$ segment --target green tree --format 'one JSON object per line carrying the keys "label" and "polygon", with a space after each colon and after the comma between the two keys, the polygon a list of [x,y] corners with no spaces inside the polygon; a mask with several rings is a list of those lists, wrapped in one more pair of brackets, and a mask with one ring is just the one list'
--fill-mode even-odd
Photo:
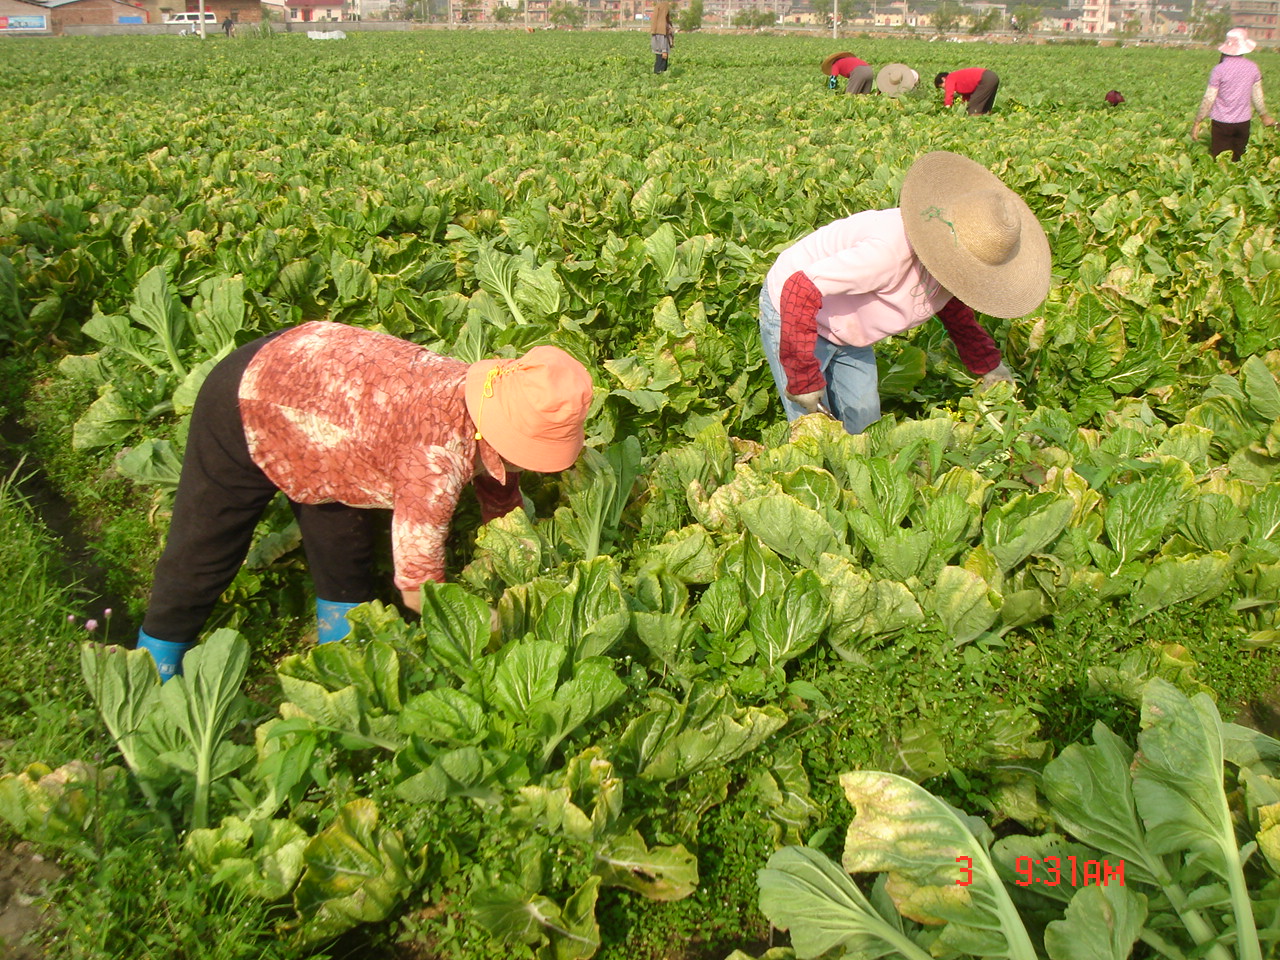
{"label": "green tree", "polygon": [[498,5],[494,11],[493,15],[496,22],[505,24],[510,22],[518,17],[523,6],[523,0],[522,1],[520,7],[514,7],[503,4]]}
{"label": "green tree", "polygon": [[1193,0],[1188,18],[1192,38],[1215,44],[1222,42],[1227,32],[1233,26],[1230,10],[1222,9],[1211,10],[1205,0]]}
{"label": "green tree", "polygon": [[703,21],[704,9],[703,0],[692,0],[686,8],[677,13],[675,20],[677,28],[682,32],[693,32],[700,29]]}
{"label": "green tree", "polygon": [[992,32],[1000,26],[1001,14],[998,9],[992,8],[983,13],[972,12],[967,15],[967,19],[969,26],[969,33],[973,35],[980,35]]}
{"label": "green tree", "polygon": [[941,34],[953,31],[959,27],[965,15],[965,8],[953,0],[943,0],[938,5],[932,16],[932,23],[937,33]]}
{"label": "green tree", "polygon": [[742,27],[757,28],[771,26],[776,23],[776,15],[770,9],[747,9],[739,12],[732,17],[732,25],[736,27]]}
{"label": "green tree", "polygon": [[573,28],[582,27],[586,15],[581,7],[559,0],[550,6],[548,14],[550,22],[555,25]]}
{"label": "green tree", "polygon": [[1135,37],[1141,32],[1142,26],[1141,20],[1136,17],[1132,17],[1119,26],[1118,31],[1122,37]]}
{"label": "green tree", "polygon": [[1020,4],[1012,10],[1012,18],[1016,19],[1018,32],[1030,34],[1038,27],[1043,15],[1042,7],[1034,5]]}

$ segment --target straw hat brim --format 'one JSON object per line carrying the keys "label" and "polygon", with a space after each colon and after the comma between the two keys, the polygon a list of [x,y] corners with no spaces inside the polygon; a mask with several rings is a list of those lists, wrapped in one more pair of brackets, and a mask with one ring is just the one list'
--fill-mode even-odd
{"label": "straw hat brim", "polygon": [[906,65],[899,63],[890,63],[881,68],[876,77],[876,87],[883,95],[895,97],[914,88],[918,81],[918,74]]}
{"label": "straw hat brim", "polygon": [[[1046,298],[1051,280],[1051,253],[1043,228],[1026,203],[985,167],[965,157],[945,150],[925,154],[915,161],[904,178],[899,204],[908,240],[928,272],[954,296],[977,311],[999,318],[1021,317],[1038,307]],[[1001,210],[1004,220],[998,225],[1014,242],[993,262],[976,254],[978,234],[965,225],[966,210],[980,208],[984,202]]]}
{"label": "straw hat brim", "polygon": [[821,70],[823,74],[829,74],[832,67],[839,60],[848,57],[854,57],[854,53],[843,51],[838,53],[832,54],[823,59],[821,66]]}

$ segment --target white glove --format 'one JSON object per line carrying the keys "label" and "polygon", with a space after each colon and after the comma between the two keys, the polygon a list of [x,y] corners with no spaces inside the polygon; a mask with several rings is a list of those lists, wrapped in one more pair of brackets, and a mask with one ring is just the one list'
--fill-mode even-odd
{"label": "white glove", "polygon": [[822,412],[829,413],[823,402],[825,390],[820,390],[815,392],[797,395],[787,392],[787,399],[801,406],[807,414]]}
{"label": "white glove", "polygon": [[987,373],[982,376],[981,386],[984,391],[991,389],[997,382],[1009,382],[1011,385],[1015,383],[1013,375],[1007,366],[1002,362]]}

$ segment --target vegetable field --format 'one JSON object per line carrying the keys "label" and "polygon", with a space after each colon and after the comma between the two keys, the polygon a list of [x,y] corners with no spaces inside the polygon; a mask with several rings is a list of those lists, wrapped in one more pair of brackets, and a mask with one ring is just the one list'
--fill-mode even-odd
{"label": "vegetable field", "polygon": [[[303,35],[76,39],[0,42],[7,92],[0,104],[0,403],[27,459],[1,491],[6,534],[10,608],[0,619],[0,843],[56,861],[62,878],[43,890],[20,957],[723,960],[769,957],[1258,958],[1276,955],[1280,928],[1280,298],[1277,134],[1259,126],[1241,163],[1213,159],[1187,135],[1216,51],[681,33],[667,74],[653,76],[646,33],[419,33],[313,43]],[[273,511],[183,677],[160,686],[148,654],[124,650],[143,612],[196,391],[213,364],[249,339],[315,317],[380,329],[470,361],[556,343],[586,363],[596,385],[585,456],[564,475],[528,478],[532,507],[483,526],[470,502],[455,517],[448,583],[426,589],[420,622],[381,602],[358,608],[349,642],[315,646],[307,575],[288,508]],[[996,172],[1041,218],[1053,252],[1053,288],[1041,309],[1015,321],[984,318],[1020,383],[981,393],[933,322],[877,347],[885,417],[857,438],[818,416],[786,425],[755,330],[760,281],[779,250],[828,219],[891,205],[913,158],[938,148],[965,154]],[[12,484],[28,469],[72,510],[117,607],[108,620]],[[836,47],[917,68],[925,85],[899,101],[829,93],[816,64]],[[996,69],[1002,83],[992,116],[945,110],[927,78],[968,65]],[[1280,96],[1280,57],[1260,50],[1264,81]]]}

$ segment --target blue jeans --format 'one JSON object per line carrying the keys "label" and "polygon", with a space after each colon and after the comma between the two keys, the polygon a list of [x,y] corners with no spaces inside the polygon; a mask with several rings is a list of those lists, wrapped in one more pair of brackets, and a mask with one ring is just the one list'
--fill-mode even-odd
{"label": "blue jeans", "polygon": [[[829,410],[842,421],[848,433],[859,434],[880,417],[880,407],[876,361],[873,347],[858,347],[836,344],[819,335],[814,353],[827,384],[824,400]],[[760,300],[760,330],[763,347],[785,412],[789,420],[794,420],[805,413],[804,408],[786,397],[786,377],[779,358],[779,348],[781,319],[766,290],[762,289]]]}

